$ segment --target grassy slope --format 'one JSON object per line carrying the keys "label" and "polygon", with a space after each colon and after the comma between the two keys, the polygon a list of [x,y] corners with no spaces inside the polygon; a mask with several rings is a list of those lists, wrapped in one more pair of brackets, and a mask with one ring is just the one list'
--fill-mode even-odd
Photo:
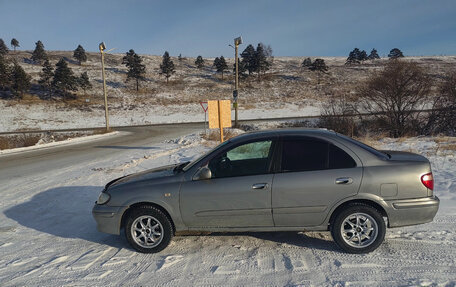
{"label": "grassy slope", "polygon": [[[176,68],[176,73],[170,80],[169,85],[159,73],[159,66],[161,62],[161,56],[142,55],[146,69],[146,81],[141,83],[140,91],[136,93],[134,81],[126,82],[126,67],[121,63],[123,54],[111,54],[106,56],[106,65],[108,92],[112,108],[122,110],[140,109],[144,105],[151,105],[160,106],[189,104],[208,99],[231,98],[234,80],[230,70],[226,72],[222,81],[221,75],[216,74],[211,66],[214,59],[205,59],[205,68],[198,70],[194,64],[194,58],[189,58],[179,61],[173,57]],[[326,101],[335,95],[344,95],[349,97],[353,94],[355,87],[371,73],[380,68],[388,59],[383,59],[357,66],[344,66],[345,58],[340,57],[324,58],[329,68],[329,73],[323,74],[312,72],[300,66],[305,57],[280,57],[275,59],[271,70],[259,82],[256,75],[247,80],[240,80],[240,104],[245,108],[252,108],[259,105],[266,108],[279,108],[288,103],[300,106],[305,106],[312,102]],[[81,66],[73,59],[71,51],[52,51],[48,53],[53,66],[61,57],[65,58],[77,76],[86,70],[94,88],[85,92],[79,90],[77,100],[68,100],[54,99],[51,103],[63,109],[74,108],[86,109],[91,108],[101,108],[103,103],[100,56],[96,53],[88,53],[88,61]],[[28,59],[32,56],[30,51],[19,51],[15,53],[10,51],[10,57],[14,57],[32,77],[35,84],[31,94],[24,97],[21,102],[8,100],[7,104],[20,104],[31,105],[44,103],[49,104],[49,100],[44,99],[36,84],[41,70],[41,66],[32,64]],[[439,82],[446,72],[450,71],[456,62],[456,57],[446,56],[435,56],[433,57],[410,57],[406,59],[417,63],[428,71]],[[233,59],[227,59],[229,67],[233,67]],[[86,99],[90,99],[90,103],[86,103]]]}

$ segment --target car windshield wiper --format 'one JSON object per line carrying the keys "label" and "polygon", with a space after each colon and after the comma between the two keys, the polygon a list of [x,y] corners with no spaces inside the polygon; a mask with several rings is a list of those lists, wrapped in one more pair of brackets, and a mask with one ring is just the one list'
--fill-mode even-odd
{"label": "car windshield wiper", "polygon": [[173,170],[173,172],[178,172],[182,171],[183,168],[190,163],[190,161],[186,161],[188,162],[185,162],[175,166]]}

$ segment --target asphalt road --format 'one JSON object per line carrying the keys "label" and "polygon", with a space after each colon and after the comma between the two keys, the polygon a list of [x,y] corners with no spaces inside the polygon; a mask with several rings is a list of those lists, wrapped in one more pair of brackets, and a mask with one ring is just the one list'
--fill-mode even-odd
{"label": "asphalt road", "polygon": [[11,154],[0,155],[0,181],[32,175],[44,168],[50,170],[57,170],[65,167],[72,163],[82,163],[91,161],[95,158],[99,158],[114,153],[122,153],[135,148],[142,148],[174,138],[199,131],[205,127],[200,123],[194,124],[183,124],[141,127],[116,128],[121,134],[92,141],[39,149],[35,150]]}

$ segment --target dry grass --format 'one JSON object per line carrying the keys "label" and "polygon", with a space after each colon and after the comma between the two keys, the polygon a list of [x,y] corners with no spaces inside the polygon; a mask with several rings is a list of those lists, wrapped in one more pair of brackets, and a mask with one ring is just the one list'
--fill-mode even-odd
{"label": "dry grass", "polygon": [[107,130],[103,128],[101,129],[97,129],[90,132],[92,133],[87,135],[94,135],[105,134],[110,132],[112,131],[107,131]]}
{"label": "dry grass", "polygon": [[442,143],[438,143],[438,146],[437,150],[446,151],[456,151],[456,143],[452,143],[446,144]]}
{"label": "dry grass", "polygon": [[10,144],[8,140],[4,137],[0,137],[0,150],[8,149],[10,148]]}
{"label": "dry grass", "polygon": [[444,149],[454,151],[456,151],[456,144],[451,144],[444,146]]}
{"label": "dry grass", "polygon": [[[388,136],[387,135],[382,133],[373,134],[371,133],[367,133],[362,136],[358,137],[353,137],[357,140],[367,145],[374,147],[374,148],[378,148],[379,140],[384,138]],[[403,142],[403,140],[406,138],[401,138]]]}
{"label": "dry grass", "polygon": [[54,142],[63,141],[72,138],[94,135],[109,133],[104,129],[97,129],[92,131],[70,132],[66,132],[50,133],[48,132],[44,133],[20,134],[0,136],[0,150],[32,146],[36,145],[42,139],[45,143],[50,142]]}
{"label": "dry grass", "polygon": [[[332,58],[324,58],[329,68],[329,72],[325,74],[313,72],[300,66],[305,57],[276,57],[270,70],[258,80],[256,73],[247,79],[240,79],[240,99],[242,107],[250,110],[260,106],[273,109],[280,107],[285,103],[300,105],[307,102],[320,102],[331,101],[333,95],[343,96],[352,101],[357,101],[354,92],[357,85],[375,71],[381,68],[388,60],[383,59],[357,66],[348,66],[344,65],[346,57]],[[167,85],[165,78],[159,74],[159,66],[162,60],[162,56],[142,55],[146,69],[146,81],[140,83],[140,91],[136,93],[133,81],[126,83],[126,66],[121,64],[124,53],[108,54],[105,59],[109,101],[110,105],[119,106],[123,109],[128,109],[130,104],[142,103],[166,106],[180,104],[194,104],[202,100],[211,99],[232,98],[232,93],[234,81],[231,71],[224,74],[224,79],[211,67],[213,59],[205,59],[206,63],[204,69],[198,69],[193,65],[195,58],[188,58],[182,61],[172,58],[176,66],[176,71]],[[103,105],[104,100],[102,90],[100,57],[99,53],[87,53],[88,61],[79,66],[73,58],[73,51],[48,51],[53,66],[60,58],[65,57],[76,76],[87,70],[93,89],[87,90],[85,96],[83,91],[78,91],[76,99],[65,99],[56,97],[52,101],[40,99],[37,95],[25,95],[23,100],[5,100],[30,106],[54,103],[60,103],[65,107],[73,109],[82,109],[93,108],[97,105]],[[411,57],[404,60],[415,62],[424,67],[437,79],[453,68],[456,62],[456,58],[425,57],[427,58]],[[42,66],[30,63],[31,51],[18,51],[15,56],[25,71],[33,76],[33,85],[37,83]],[[226,58],[230,69],[234,61],[232,58]],[[161,97],[162,94],[169,94],[169,97]],[[90,103],[85,102],[86,98],[90,99]]]}
{"label": "dry grass", "polygon": [[[208,141],[220,141],[220,131],[217,129],[213,129],[215,130],[209,130],[209,132],[207,134],[203,133],[201,134],[202,138]],[[239,135],[239,131],[228,128],[224,128],[223,130],[224,140],[225,141],[230,139],[238,135]]]}
{"label": "dry grass", "polygon": [[23,134],[23,135],[1,136],[0,139],[0,148],[1,150],[15,148],[32,146],[36,144],[41,139],[40,135]]}

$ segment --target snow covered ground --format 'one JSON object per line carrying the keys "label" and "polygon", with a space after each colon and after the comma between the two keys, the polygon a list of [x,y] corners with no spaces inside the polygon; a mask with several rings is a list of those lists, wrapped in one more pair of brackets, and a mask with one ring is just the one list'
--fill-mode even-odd
{"label": "snow covered ground", "polygon": [[[37,105],[32,107],[21,105],[9,106],[0,100],[0,132],[7,132],[21,130],[40,130],[103,127],[105,124],[105,118],[104,109],[91,109],[84,111],[77,109],[63,109],[53,105]],[[194,122],[203,122],[205,118],[203,109],[198,102],[193,104],[160,106],[153,105],[138,107],[132,110],[128,109],[111,109],[109,113],[111,126],[122,126],[152,124],[171,123]],[[305,106],[290,104],[283,104],[282,106],[272,109],[266,104],[257,104],[257,107],[247,110],[241,107],[239,111],[239,119],[251,119],[274,118],[288,117],[320,116],[320,104],[312,101],[311,105]],[[232,112],[232,118],[234,121],[234,109]]]}
{"label": "snow covered ground", "polygon": [[335,246],[328,232],[295,233],[246,233],[175,237],[169,247],[158,254],[141,254],[131,250],[124,237],[98,233],[91,215],[91,208],[104,184],[116,177],[165,164],[186,161],[196,157],[208,149],[212,144],[204,141],[197,135],[190,135],[179,139],[149,146],[145,149],[130,149],[123,153],[81,164],[75,164],[59,170],[40,170],[33,176],[25,178],[18,176],[0,184],[0,286],[122,286],[201,286],[216,285],[239,286],[251,285],[260,286],[456,286],[456,163],[456,138],[414,138],[403,140],[384,139],[376,143],[377,147],[387,149],[411,150],[423,154],[431,160],[436,182],[435,192],[442,200],[441,207],[433,223],[398,229],[389,229],[384,243],[374,253],[363,255],[344,254]]}

